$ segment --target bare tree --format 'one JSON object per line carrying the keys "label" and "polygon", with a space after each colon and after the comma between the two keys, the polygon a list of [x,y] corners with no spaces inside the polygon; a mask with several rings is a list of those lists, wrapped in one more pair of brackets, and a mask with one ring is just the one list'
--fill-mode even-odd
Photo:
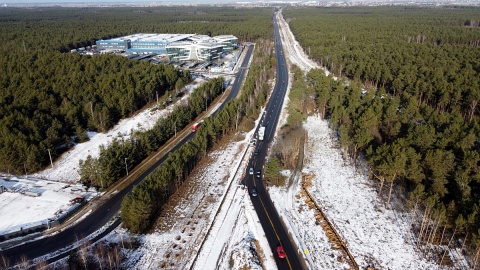
{"label": "bare tree", "polygon": [[431,196],[426,199],[425,204],[425,208],[420,231],[418,238],[418,243],[416,244],[420,244],[422,240],[426,238],[427,232],[431,221],[431,217],[433,209],[438,200],[438,196]]}
{"label": "bare tree", "polygon": [[36,261],[35,266],[35,270],[46,270],[50,269],[49,265],[48,264],[45,260],[40,258],[40,259]]}
{"label": "bare tree", "polygon": [[286,132],[287,133],[282,134],[282,139],[276,144],[274,152],[280,153],[283,165],[288,168],[294,168],[297,164],[299,154],[299,150],[304,139],[304,134],[305,134],[304,130],[300,128],[300,129],[291,130]]}
{"label": "bare tree", "polygon": [[480,246],[478,247],[477,247],[474,259],[473,266],[473,270],[477,269],[476,268],[477,263],[478,259],[480,256]]}
{"label": "bare tree", "polygon": [[86,241],[82,243],[82,244],[78,249],[78,256],[80,260],[84,267],[84,269],[88,269],[89,253],[88,246],[89,248],[89,241]]}
{"label": "bare tree", "polygon": [[473,270],[477,269],[476,268],[477,263],[478,259],[480,256],[480,229],[479,229],[477,234],[473,232],[472,241],[475,247],[476,245],[476,250],[473,261]]}
{"label": "bare tree", "polygon": [[108,251],[107,255],[108,259],[109,269],[119,269],[120,267],[121,262],[123,258],[123,257],[120,250],[116,245],[114,248]]}
{"label": "bare tree", "polygon": [[413,226],[414,219],[416,215],[417,208],[419,204],[425,195],[424,192],[424,186],[422,185],[418,185],[414,191],[410,194],[410,199],[411,199],[410,203],[414,202],[413,212],[410,221],[405,239],[405,242],[409,242],[408,241],[410,235],[412,224]]}
{"label": "bare tree", "polygon": [[115,247],[114,250],[116,266],[116,269],[120,269],[121,264],[123,257],[121,250],[117,247]]}
{"label": "bare tree", "polygon": [[444,208],[440,207],[442,208],[436,210],[436,215],[437,217],[434,224],[434,227],[430,236],[428,237],[427,242],[428,243],[433,245],[433,244],[437,230],[441,223],[444,221],[445,217],[445,208],[443,207]]}
{"label": "bare tree", "polygon": [[31,268],[32,264],[32,263],[28,258],[27,256],[23,255],[20,258],[20,262],[17,266],[17,270],[18,269],[24,270],[23,269],[27,270]]}
{"label": "bare tree", "polygon": [[465,224],[465,220],[462,215],[461,213],[457,218],[455,222],[455,227],[451,237],[446,247],[441,260],[440,263],[441,266],[442,264],[444,259],[451,243],[452,242],[457,231],[457,229],[462,229]]}
{"label": "bare tree", "polygon": [[380,188],[378,193],[378,197],[380,200],[382,196],[381,192],[382,193],[383,188],[385,181],[385,177],[382,175],[378,175],[374,173],[373,174],[375,177],[376,178],[380,181]]}
{"label": "bare tree", "polygon": [[5,256],[4,255],[0,255],[0,269],[5,269],[9,268],[10,264],[10,260]]}
{"label": "bare tree", "polygon": [[442,234],[440,239],[439,244],[440,246],[443,242],[443,240],[447,226],[445,225],[443,228]]}
{"label": "bare tree", "polygon": [[106,257],[106,253],[107,253],[105,245],[103,242],[102,242],[95,245],[94,252],[94,256],[97,260],[98,264],[100,270],[106,269],[106,266],[104,261]]}
{"label": "bare tree", "polygon": [[114,269],[115,265],[115,261],[113,257],[114,257],[114,256],[111,250],[109,250],[106,255],[107,255],[107,261],[109,268],[110,269]]}

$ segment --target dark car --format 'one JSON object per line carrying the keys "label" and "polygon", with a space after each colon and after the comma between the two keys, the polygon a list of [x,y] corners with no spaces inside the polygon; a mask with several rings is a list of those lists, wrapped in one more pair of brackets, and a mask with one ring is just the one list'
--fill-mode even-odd
{"label": "dark car", "polygon": [[285,258],[286,256],[285,252],[284,251],[282,246],[280,244],[277,248],[277,254],[279,258]]}
{"label": "dark car", "polygon": [[256,197],[257,196],[257,192],[255,188],[252,188],[251,193],[253,197]]}
{"label": "dark car", "polygon": [[261,178],[261,170],[257,170],[256,175],[257,178]]}

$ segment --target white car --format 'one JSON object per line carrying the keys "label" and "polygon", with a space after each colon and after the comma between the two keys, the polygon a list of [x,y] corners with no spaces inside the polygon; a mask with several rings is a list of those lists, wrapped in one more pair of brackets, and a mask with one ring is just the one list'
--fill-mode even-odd
{"label": "white car", "polygon": [[254,174],[254,170],[253,167],[250,167],[249,172],[250,175],[253,175]]}

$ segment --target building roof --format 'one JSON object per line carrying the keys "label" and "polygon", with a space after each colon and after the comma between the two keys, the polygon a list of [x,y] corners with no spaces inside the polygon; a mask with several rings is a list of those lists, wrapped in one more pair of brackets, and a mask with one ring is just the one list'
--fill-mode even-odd
{"label": "building roof", "polygon": [[124,40],[129,40],[132,42],[137,42],[158,41],[163,41],[167,43],[170,43],[186,39],[196,35],[194,34],[166,34],[144,33],[138,33],[117,38],[115,39]]}
{"label": "building roof", "polygon": [[220,36],[215,36],[214,39],[218,40],[220,42],[228,41],[233,39],[237,39],[238,38],[232,35],[218,35]]}
{"label": "building roof", "polygon": [[184,42],[204,44],[211,43],[222,43],[234,39],[238,39],[232,35],[221,35],[213,37],[209,37],[208,35],[192,34],[171,34],[163,33],[159,34],[155,33],[138,33],[134,34],[102,41],[117,42],[122,41],[129,40],[134,43],[153,42],[159,42],[167,44],[175,43],[180,42]]}
{"label": "building roof", "polygon": [[206,35],[195,35],[191,37],[188,39],[194,42],[200,43],[209,42],[212,38],[210,36]]}
{"label": "building roof", "polygon": [[167,45],[167,48],[174,48],[172,47],[185,48],[189,47],[196,48],[212,48],[223,47],[224,45],[225,44],[214,43],[208,42],[196,43],[189,41],[178,41],[180,42],[169,43],[171,44]]}

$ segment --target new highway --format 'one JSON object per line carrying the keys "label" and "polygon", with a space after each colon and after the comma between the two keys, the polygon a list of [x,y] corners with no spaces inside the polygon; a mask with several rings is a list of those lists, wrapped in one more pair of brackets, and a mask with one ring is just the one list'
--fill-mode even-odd
{"label": "new highway", "polygon": [[[33,241],[8,249],[0,251],[0,254],[8,258],[11,264],[18,263],[22,258],[32,259],[49,254],[55,253],[57,255],[47,261],[52,262],[68,255],[70,251],[65,249],[79,240],[97,231],[104,226],[116,216],[119,212],[123,198],[133,189],[133,187],[142,181],[159,166],[165,161],[168,155],[165,155],[156,161],[154,165],[148,168],[126,187],[120,190],[107,199],[101,199],[95,202],[100,204],[96,209],[75,224],[64,229],[53,235]],[[253,50],[253,46],[248,46],[240,67],[236,75],[235,81],[228,96],[217,111],[221,110],[228,101],[238,95]],[[96,236],[92,241],[99,239],[115,228],[120,222],[118,218],[117,221],[112,224],[102,233]],[[174,146],[170,151],[175,151],[186,142],[193,138],[194,133],[191,133]]]}
{"label": "new highway", "polygon": [[[274,37],[277,67],[276,82],[271,96],[268,101],[265,112],[260,121],[260,125],[265,127],[265,133],[264,140],[257,143],[256,150],[257,154],[252,157],[250,161],[247,169],[245,181],[250,191],[255,188],[257,192],[257,196],[251,196],[251,199],[260,221],[279,269],[305,269],[306,267],[301,255],[296,251],[298,250],[295,244],[291,239],[274,206],[268,195],[261,177],[256,177],[256,172],[259,170],[263,171],[265,159],[268,148],[268,144],[272,138],[276,129],[287,89],[288,83],[288,71],[278,27],[275,12],[274,19]],[[286,258],[280,258],[277,253],[278,246],[282,246],[286,254]],[[248,171],[250,167],[254,167],[254,175],[250,175]]]}

